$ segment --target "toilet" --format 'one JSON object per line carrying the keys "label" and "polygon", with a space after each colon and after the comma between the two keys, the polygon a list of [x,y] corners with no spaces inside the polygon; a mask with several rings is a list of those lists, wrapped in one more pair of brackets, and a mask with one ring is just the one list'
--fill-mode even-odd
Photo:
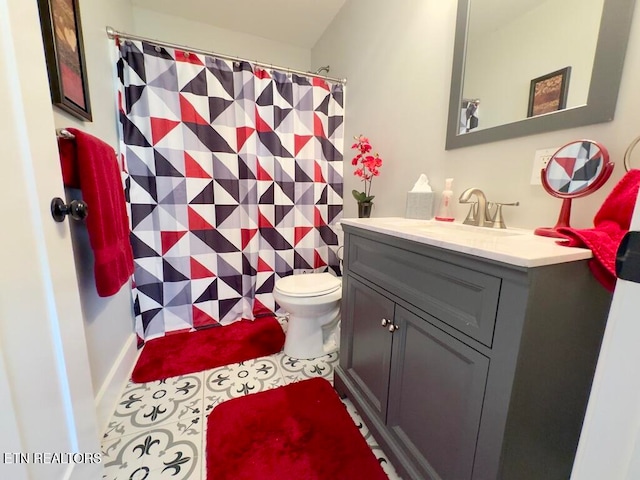
{"label": "toilet", "polygon": [[273,293],[274,299],[289,315],[284,350],[284,354],[297,359],[309,359],[319,357],[336,351],[339,345],[340,302],[342,291],[342,283],[340,278],[326,272],[322,273],[297,274],[284,277],[276,281]]}

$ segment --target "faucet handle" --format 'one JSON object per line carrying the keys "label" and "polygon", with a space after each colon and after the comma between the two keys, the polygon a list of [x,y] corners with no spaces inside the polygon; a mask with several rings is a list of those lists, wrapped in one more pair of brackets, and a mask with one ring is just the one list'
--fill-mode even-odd
{"label": "faucet handle", "polygon": [[519,206],[519,202],[507,203],[501,203],[493,202],[491,204],[496,206],[496,210],[493,216],[491,224],[491,228],[498,228],[505,229],[506,227],[502,213],[502,206]]}
{"label": "faucet handle", "polygon": [[469,203],[471,204],[470,209],[464,221],[463,220],[463,224],[472,225],[478,225],[478,203],[477,201],[475,202],[463,202],[465,203]]}

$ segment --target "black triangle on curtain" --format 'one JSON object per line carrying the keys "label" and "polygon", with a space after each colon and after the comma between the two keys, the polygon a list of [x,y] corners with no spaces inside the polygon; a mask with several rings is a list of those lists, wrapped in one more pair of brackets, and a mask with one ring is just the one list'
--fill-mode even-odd
{"label": "black triangle on curtain", "polygon": [[273,106],[274,104],[273,97],[274,99],[273,92],[273,84],[269,83],[260,94],[256,100],[256,104],[260,106]]}
{"label": "black triangle on curtain", "polygon": [[183,92],[192,93],[196,95],[204,96],[208,96],[207,83],[206,70],[203,68],[199,73],[192,78],[180,91]]}
{"label": "black triangle on curtain", "polygon": [[[131,232],[130,235],[130,241],[132,248],[133,254],[135,259],[143,258],[156,257],[160,257],[160,254],[144,242],[138,238],[135,233]],[[132,208],[136,206],[137,205],[132,205]]]}
{"label": "black triangle on curtain", "polygon": [[209,70],[218,81],[224,90],[226,91],[230,98],[235,98],[234,91],[234,81],[233,74],[223,60],[207,57],[206,57],[205,61],[207,69]]}
{"label": "black triangle on curtain", "polygon": [[156,209],[157,205],[153,204],[131,204],[131,220],[132,228],[134,229],[146,218]]}
{"label": "black triangle on curtain", "polygon": [[188,122],[184,122],[182,123],[195,134],[200,142],[212,152],[232,153],[236,153],[229,145],[225,139],[211,126]]}
{"label": "black triangle on curtain", "polygon": [[124,143],[129,146],[151,147],[151,145],[147,139],[144,135],[138,128],[138,127],[129,120],[124,113],[120,112],[120,121],[123,129],[123,133]]}
{"label": "black triangle on curtain", "polygon": [[213,180],[207,184],[207,185],[203,190],[190,201],[189,200],[189,204],[211,204],[215,203],[214,200],[214,195]]}
{"label": "black triangle on curtain", "polygon": [[209,301],[216,301],[218,298],[217,279],[215,279],[200,295],[193,303],[201,303]]}
{"label": "black triangle on curtain", "polygon": [[155,149],[154,150],[155,171],[157,176],[180,177],[184,177],[184,175],[180,172],[172,165],[168,159],[167,159]]}

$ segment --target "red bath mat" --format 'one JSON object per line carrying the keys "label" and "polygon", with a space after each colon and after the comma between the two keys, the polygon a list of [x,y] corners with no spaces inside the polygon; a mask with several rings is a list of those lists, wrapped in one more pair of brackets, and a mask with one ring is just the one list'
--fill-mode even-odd
{"label": "red bath mat", "polygon": [[145,344],[132,374],[132,380],[137,383],[148,382],[205,370],[276,353],[282,350],[285,338],[282,328],[274,317],[264,317],[254,321],[242,320],[226,326],[210,328],[194,332],[181,333],[150,340]]}
{"label": "red bath mat", "polygon": [[206,439],[206,462],[207,480],[387,480],[386,475],[334,390],[324,378],[314,378],[274,389],[229,400],[217,406],[209,415]]}

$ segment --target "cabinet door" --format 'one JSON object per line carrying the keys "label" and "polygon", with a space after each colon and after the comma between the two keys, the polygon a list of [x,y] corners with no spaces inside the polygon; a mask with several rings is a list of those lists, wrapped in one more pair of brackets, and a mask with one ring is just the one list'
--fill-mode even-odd
{"label": "cabinet door", "polygon": [[342,327],[343,331],[340,363],[342,368],[349,376],[357,386],[361,394],[380,417],[383,422],[386,417],[387,399],[390,363],[392,336],[387,327],[382,325],[383,318],[392,322],[394,311],[394,303],[376,291],[351,277],[344,278],[347,283],[346,290],[346,304],[342,312]]}
{"label": "cabinet door", "polygon": [[393,334],[393,362],[391,370],[387,423],[397,441],[401,443],[425,478],[437,480],[467,480],[471,477],[489,362],[483,355],[437,328],[424,319],[396,305],[395,322],[399,329]]}

